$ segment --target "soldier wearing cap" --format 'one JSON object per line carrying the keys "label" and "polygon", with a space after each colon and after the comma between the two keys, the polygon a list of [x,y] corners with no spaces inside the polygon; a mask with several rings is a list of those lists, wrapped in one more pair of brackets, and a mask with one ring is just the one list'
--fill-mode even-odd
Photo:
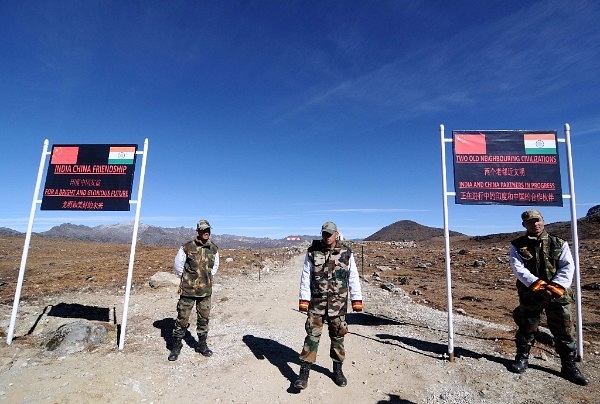
{"label": "soldier wearing cap", "polygon": [[542,311],[546,313],[548,326],[554,338],[555,348],[561,359],[561,374],[565,379],[580,385],[587,385],[588,381],[575,365],[576,347],[573,336],[573,325],[571,313],[571,304],[573,300],[571,286],[575,267],[567,241],[547,233],[544,228],[544,218],[538,210],[529,210],[522,213],[522,224],[526,230],[526,234],[512,241],[510,247],[510,263],[517,280],[517,289],[519,297],[519,305],[513,312],[513,317],[518,327],[516,338],[517,353],[514,362],[508,367],[511,372],[522,373],[527,369],[530,350],[534,343]]}
{"label": "soldier wearing cap", "polygon": [[206,357],[212,356],[212,352],[207,345],[207,337],[211,301],[213,278],[217,272],[219,265],[219,254],[217,246],[210,239],[211,227],[208,221],[203,219],[197,223],[197,237],[181,246],[174,260],[174,271],[181,278],[179,290],[180,297],[177,306],[177,317],[173,331],[173,341],[168,360],[173,361],[177,359],[182,349],[182,341],[189,326],[189,319],[192,310],[196,305],[197,321],[196,326],[198,337],[198,343],[194,350]]}
{"label": "soldier wearing cap", "polygon": [[350,298],[353,311],[358,312],[362,311],[362,294],[357,267],[351,249],[338,239],[338,230],[336,224],[332,222],[327,222],[322,225],[320,241],[315,239],[307,251],[301,276],[299,296],[299,311],[309,313],[305,325],[306,334],[302,351],[299,356],[301,364],[299,376],[294,383],[294,387],[300,389],[306,389],[311,366],[316,360],[319,343],[325,321],[327,321],[330,340],[330,356],[333,361],[333,380],[339,386],[345,386],[348,382],[342,371],[342,364],[345,358],[344,336],[349,331],[345,316],[347,312],[348,298]]}

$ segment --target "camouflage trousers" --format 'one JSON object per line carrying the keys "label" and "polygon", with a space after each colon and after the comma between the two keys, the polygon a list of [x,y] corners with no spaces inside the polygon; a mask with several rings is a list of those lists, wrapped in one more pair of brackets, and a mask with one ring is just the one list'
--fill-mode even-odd
{"label": "camouflage trousers", "polygon": [[306,335],[302,351],[299,356],[300,360],[311,363],[315,363],[320,339],[322,332],[324,320],[327,319],[330,342],[330,357],[336,362],[343,362],[345,358],[344,340],[344,336],[348,331],[348,327],[344,315],[340,316],[332,317],[327,318],[323,316],[314,314],[309,312],[305,325]]}
{"label": "camouflage trousers", "polygon": [[543,300],[531,293],[520,295],[520,305],[513,312],[513,318],[518,327],[516,338],[517,347],[527,345],[532,346],[535,341],[535,335],[539,328],[541,315],[545,311],[547,321],[547,325],[554,339],[555,344],[555,348],[558,354],[565,354],[576,350],[576,345],[573,338],[573,324],[570,301],[566,299],[555,299],[548,301]]}
{"label": "camouflage trousers", "polygon": [[189,320],[194,304],[196,307],[197,320],[196,325],[198,334],[206,334],[210,328],[208,326],[211,307],[211,296],[201,297],[192,297],[180,296],[177,306],[177,317],[173,331],[173,337],[178,338],[184,338],[186,332],[189,325]]}

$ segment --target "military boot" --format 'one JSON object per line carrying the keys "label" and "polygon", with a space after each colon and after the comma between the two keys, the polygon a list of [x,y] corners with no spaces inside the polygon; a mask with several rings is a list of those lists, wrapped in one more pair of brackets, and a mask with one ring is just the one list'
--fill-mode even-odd
{"label": "military boot", "polygon": [[177,360],[183,346],[181,338],[174,338],[169,356],[168,357],[168,361],[173,361]]}
{"label": "military boot", "polygon": [[561,371],[561,376],[570,381],[576,384],[583,386],[587,385],[590,381],[582,375],[578,369],[575,364],[575,353],[576,352],[572,351],[567,353],[561,354],[561,362],[562,366]]}
{"label": "military boot", "polygon": [[335,384],[341,387],[346,386],[347,384],[347,380],[343,373],[342,368],[342,362],[335,362],[334,360],[333,365],[333,377]]}
{"label": "military boot", "polygon": [[311,363],[303,361],[302,360],[298,379],[294,382],[294,387],[298,389],[305,389],[307,386],[311,364]]}
{"label": "military boot", "polygon": [[207,345],[207,335],[206,333],[204,334],[198,334],[198,343],[195,349],[195,351],[201,354],[206,357],[208,357],[212,356],[213,352],[211,351]]}
{"label": "military boot", "polygon": [[529,355],[531,347],[530,345],[517,345],[517,353],[514,362],[509,365],[508,370],[514,373],[522,374],[528,367],[528,363]]}

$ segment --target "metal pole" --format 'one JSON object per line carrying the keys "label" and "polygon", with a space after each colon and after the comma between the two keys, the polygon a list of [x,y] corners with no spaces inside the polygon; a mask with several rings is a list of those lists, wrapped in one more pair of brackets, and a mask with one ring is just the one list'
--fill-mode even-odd
{"label": "metal pole", "polygon": [[37,199],[41,185],[41,183],[46,157],[48,153],[48,147],[49,143],[48,139],[45,139],[39,165],[38,174],[33,197],[28,225],[23,249],[22,256],[18,278],[11,317],[6,341],[9,346],[11,344],[14,333],[16,318],[25,272],[27,258],[36,208],[37,204],[42,202]]}
{"label": "metal pole", "polygon": [[361,269],[362,275],[364,278],[364,245],[361,245]]}
{"label": "metal pole", "polygon": [[449,194],[447,193],[446,169],[445,143],[453,139],[446,140],[444,136],[444,127],[443,123],[440,127],[441,149],[442,178],[443,210],[444,231],[445,247],[446,280],[447,303],[448,319],[448,353],[450,362],[454,362],[454,339],[453,322],[452,299],[451,280],[450,257],[449,231],[448,224],[448,206],[447,199]]}
{"label": "metal pole", "polygon": [[124,349],[125,333],[127,320],[130,292],[132,281],[133,269],[138,230],[144,182],[148,148],[148,140],[146,137],[144,144],[144,149],[142,153],[142,162],[140,180],[138,190],[136,205],[136,210],[130,255],[127,280],[122,322],[120,333],[119,350]]}
{"label": "metal pole", "polygon": [[578,344],[577,348],[579,361],[583,358],[583,343],[582,320],[582,311],[581,288],[580,274],[579,255],[579,246],[577,224],[576,203],[572,159],[570,139],[570,126],[567,122],[564,126],[566,151],[567,155],[568,174],[570,199],[571,221],[573,245],[573,254],[575,269],[575,277],[576,318],[577,340]]}

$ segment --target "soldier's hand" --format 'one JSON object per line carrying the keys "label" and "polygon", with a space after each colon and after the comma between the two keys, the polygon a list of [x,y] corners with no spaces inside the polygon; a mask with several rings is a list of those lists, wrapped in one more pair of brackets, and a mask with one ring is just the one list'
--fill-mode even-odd
{"label": "soldier's hand", "polygon": [[309,301],[305,300],[299,300],[299,311],[302,312],[307,312],[309,307]]}
{"label": "soldier's hand", "polygon": [[544,301],[550,301],[554,296],[551,290],[548,288],[549,284],[541,279],[539,279],[530,286],[530,290],[533,291],[538,298]]}
{"label": "soldier's hand", "polygon": [[363,302],[360,300],[353,300],[352,303],[352,308],[354,312],[362,312],[363,308]]}
{"label": "soldier's hand", "polygon": [[530,290],[536,293],[540,293],[543,292],[548,284],[543,280],[541,279],[539,279],[529,286]]}
{"label": "soldier's hand", "polygon": [[553,296],[554,297],[559,298],[563,296],[565,292],[565,288],[558,284],[552,282],[546,285],[546,290],[550,292]]}

